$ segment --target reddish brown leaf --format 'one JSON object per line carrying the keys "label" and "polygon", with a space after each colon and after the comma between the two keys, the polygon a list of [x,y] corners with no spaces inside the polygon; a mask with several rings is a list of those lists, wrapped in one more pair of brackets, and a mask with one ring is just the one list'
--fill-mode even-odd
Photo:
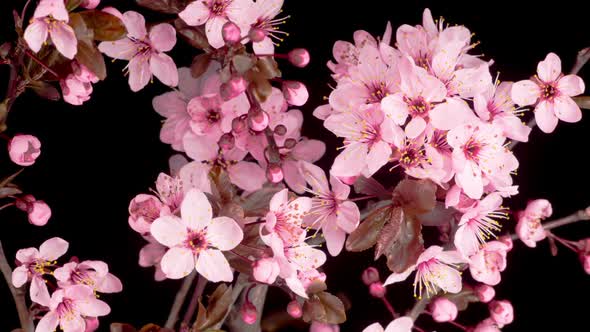
{"label": "reddish brown leaf", "polygon": [[393,194],[393,198],[394,204],[402,206],[406,214],[413,216],[430,212],[435,207],[436,199],[436,192],[437,186],[431,180],[412,180],[404,179],[396,187]]}
{"label": "reddish brown leaf", "polygon": [[207,69],[211,61],[211,56],[207,53],[203,53],[205,54],[200,54],[194,57],[190,68],[192,77],[197,78],[201,76]]}
{"label": "reddish brown leaf", "polygon": [[204,26],[199,27],[195,27],[189,26],[181,19],[177,19],[173,22],[177,31],[184,40],[192,46],[199,49],[206,50],[210,49],[211,47],[205,34]]}
{"label": "reddish brown leaf", "polygon": [[367,250],[376,244],[380,233],[384,226],[391,216],[392,206],[388,205],[383,207],[376,209],[370,213],[354,232],[351,233],[346,242],[346,250],[356,252]]}
{"label": "reddish brown leaf", "polygon": [[390,270],[397,273],[401,273],[411,266],[415,264],[419,256],[424,250],[423,241],[421,231],[421,223],[416,219],[408,216],[404,214],[403,220],[400,224],[400,229],[397,238],[389,248],[383,250],[384,255],[387,257],[387,264]]}
{"label": "reddish brown leaf", "polygon": [[303,309],[303,320],[307,322],[316,321],[328,324],[340,324],[346,321],[346,317],[345,308],[341,300],[337,297],[327,292],[322,292],[312,295],[309,299],[304,302]]}
{"label": "reddish brown leaf", "polygon": [[95,40],[104,41],[115,41],[123,38],[126,36],[127,32],[123,22],[117,17],[103,11],[95,10],[89,10],[78,13],[84,21],[87,27],[93,31],[94,37]]}
{"label": "reddish brown leaf", "polygon": [[29,83],[29,88],[35,92],[39,97],[50,100],[55,101],[59,100],[61,97],[59,91],[52,85],[48,83],[41,81],[33,81]]}
{"label": "reddish brown leaf", "polygon": [[106,66],[103,56],[96,46],[93,41],[88,42],[80,40],[78,42],[78,51],[75,57],[80,63],[84,65],[97,76],[100,80],[104,80],[107,77]]}
{"label": "reddish brown leaf", "polygon": [[390,216],[379,234],[375,250],[375,261],[396,242],[398,238],[400,231],[402,222],[404,218],[404,214],[401,207],[393,207],[391,211]]}

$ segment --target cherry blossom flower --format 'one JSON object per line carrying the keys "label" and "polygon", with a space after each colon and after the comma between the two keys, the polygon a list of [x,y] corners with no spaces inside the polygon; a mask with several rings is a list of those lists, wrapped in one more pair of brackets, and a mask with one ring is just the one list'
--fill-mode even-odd
{"label": "cherry blossom flower", "polygon": [[207,136],[206,140],[217,142],[223,133],[231,132],[233,119],[247,113],[250,106],[245,94],[243,93],[236,97],[225,102],[218,93],[198,96],[190,100],[187,106],[187,111],[191,118],[190,125],[193,132],[200,136]]}
{"label": "cherry blossom flower", "polygon": [[10,141],[8,145],[8,150],[11,161],[18,165],[23,166],[30,166],[34,164],[36,159],[38,158],[41,152],[41,144],[40,140],[36,137],[32,135],[26,135],[16,134]]}
{"label": "cherry blossom flower", "polygon": [[311,208],[305,222],[313,228],[321,228],[325,239],[329,253],[333,256],[337,256],[343,247],[346,236],[357,228],[360,220],[360,213],[357,205],[347,199],[351,189],[337,178],[330,175],[330,185],[322,169],[308,162],[301,162],[300,166],[306,181],[312,188],[309,192],[315,195],[311,202]]}
{"label": "cherry blossom flower", "polygon": [[488,285],[484,284],[480,284],[475,287],[474,290],[476,294],[481,302],[486,303],[490,302],[495,296],[495,292],[494,288]]}
{"label": "cherry blossom flower", "polygon": [[[129,215],[128,221],[131,228],[135,231],[141,234],[145,234],[149,233],[151,225],[162,213],[165,206],[157,196],[145,194],[138,194],[131,202],[129,206]],[[170,213],[169,208],[166,212]]]}
{"label": "cherry blossom flower", "polygon": [[66,288],[70,286],[79,284],[91,287],[94,291],[102,293],[114,293],[122,291],[122,286],[121,282],[117,277],[110,273],[109,273],[107,264],[101,261],[84,261],[80,263],[74,262],[65,263],[62,267],[58,268],[54,271],[54,276],[58,281],[58,285],[62,288]]}
{"label": "cherry blossom flower", "polygon": [[173,87],[178,85],[179,78],[177,69],[175,64],[171,57],[164,53],[170,51],[176,43],[176,31],[170,24],[164,23],[153,26],[148,33],[146,26],[144,17],[138,13],[133,11],[129,11],[122,14],[122,20],[125,25],[128,33],[127,37],[114,42],[108,41],[99,43],[99,50],[109,56],[116,59],[130,60],[126,68],[129,75],[129,84],[132,91],[137,92],[146,86],[152,78],[152,74],[158,78],[162,83]]}
{"label": "cherry blossom flower", "polygon": [[443,251],[443,248],[438,246],[431,246],[418,257],[416,264],[411,266],[403,272],[399,273],[393,273],[386,279],[384,286],[405,280],[415,269],[416,275],[414,281],[414,295],[421,299],[423,288],[426,288],[426,296],[428,297],[435,294],[439,288],[446,292],[453,293],[458,293],[462,287],[461,273],[454,266],[465,261],[457,251]]}
{"label": "cherry blossom flower", "polygon": [[151,227],[151,234],[160,243],[170,248],[162,258],[161,263],[162,270],[168,278],[178,279],[187,275],[194,269],[209,281],[216,282],[233,280],[233,273],[222,251],[231,250],[239,244],[244,236],[240,227],[233,219],[226,217],[212,218],[212,208],[205,195],[196,189],[191,189],[185,196],[180,208],[181,218],[174,216],[164,216],[155,220]]}
{"label": "cherry blossom flower", "polygon": [[73,71],[66,78],[60,81],[60,85],[64,101],[73,105],[82,105],[84,102],[89,100],[93,90],[92,83],[95,83],[99,81],[98,77],[85,66],[74,60],[71,65]]}
{"label": "cherry blossom flower", "polygon": [[73,28],[68,25],[69,17],[64,1],[60,0],[41,0],[38,5],[35,11],[31,22],[27,27],[24,33],[24,39],[33,52],[39,52],[42,46],[49,36],[58,51],[64,56],[69,59],[73,59],[77,52],[77,40]]}
{"label": "cherry blossom flower", "polygon": [[413,321],[411,317],[407,316],[403,316],[394,320],[384,329],[379,323],[375,323],[370,325],[361,332],[411,332],[413,325]]}
{"label": "cherry blossom flower", "polygon": [[280,267],[278,263],[275,259],[271,258],[263,258],[256,261],[253,265],[253,276],[256,281],[269,284],[273,284],[278,276],[280,272]]}
{"label": "cherry blossom flower", "polygon": [[552,215],[552,207],[550,201],[543,199],[538,199],[529,202],[525,210],[517,213],[517,219],[518,221],[515,230],[518,236],[523,242],[526,245],[530,247],[536,247],[536,243],[546,238],[546,233],[540,221]]}
{"label": "cherry blossom flower", "polygon": [[42,226],[46,225],[52,214],[51,210],[47,203],[42,200],[36,200],[34,196],[30,195],[25,195],[20,197],[15,200],[15,204],[17,208],[28,213],[28,220],[30,224],[37,226]]}
{"label": "cherry blossom flower", "polygon": [[[191,26],[200,26],[205,24],[205,31],[209,44],[215,48],[223,47],[225,43],[222,37],[222,29],[224,25],[228,20],[238,24],[243,21],[243,17],[252,5],[252,2],[248,0],[197,0],[190,3],[183,11],[179,13],[179,17]],[[240,26],[242,31],[249,31],[245,27]]]}
{"label": "cherry blossom flower", "polygon": [[95,317],[104,316],[110,313],[110,307],[104,302],[95,298],[92,288],[84,285],[76,285],[62,289],[58,289],[52,294],[51,299],[45,305],[49,307],[49,311],[41,319],[36,328],[35,332],[51,332],[56,330],[58,326],[65,332],[72,332],[85,331],[86,327],[86,323],[83,317]]}
{"label": "cherry blossom flower", "polygon": [[16,256],[18,267],[12,273],[12,283],[14,287],[19,288],[29,281],[31,281],[30,292],[31,301],[44,305],[49,304],[50,296],[43,275],[52,273],[51,267],[55,265],[55,260],[63,255],[67,251],[69,244],[65,240],[55,237],[45,241],[40,247],[38,251],[36,248],[28,248],[17,251]]}
{"label": "cherry blossom flower", "polygon": [[459,222],[459,226],[455,234],[454,243],[456,247],[465,257],[469,257],[479,251],[481,245],[485,244],[488,239],[495,236],[494,232],[499,231],[502,225],[496,220],[500,218],[509,219],[505,210],[502,206],[502,197],[498,194],[494,193],[487,196],[465,212]]}
{"label": "cherry blossom flower", "polygon": [[[288,189],[283,189],[274,195],[270,202],[269,211],[266,215],[266,220],[264,226],[265,230],[269,233],[269,236],[276,237],[286,245],[297,244],[303,242],[305,237],[306,232],[302,227],[303,219],[312,207],[312,200],[307,197],[299,197],[293,200],[289,200],[288,193]],[[263,236],[263,240],[266,238]]]}
{"label": "cherry blossom flower", "polygon": [[250,5],[244,12],[239,19],[240,25],[249,27],[249,29],[259,31],[263,33],[264,37],[261,41],[254,41],[252,45],[254,53],[259,54],[273,54],[275,45],[282,41],[282,36],[288,36],[286,32],[280,30],[279,27],[289,17],[275,18],[281,11],[284,0],[258,0]]}
{"label": "cherry blossom flower", "polygon": [[486,284],[492,286],[499,284],[501,277],[500,272],[506,268],[506,257],[508,249],[507,245],[498,241],[492,241],[487,243],[475,254],[469,257],[469,264],[470,272],[473,278],[478,281]]}
{"label": "cherry blossom flower", "polygon": [[576,103],[571,97],[576,96],[583,93],[585,89],[584,81],[577,75],[563,75],[561,71],[561,60],[555,53],[549,53],[543,61],[539,62],[537,69],[537,74],[530,80],[525,80],[514,83],[511,91],[511,95],[516,104],[522,106],[535,105],[535,119],[537,124],[542,131],[546,133],[551,133],[556,128],[559,119],[566,122],[577,122],[581,120],[582,114],[580,109]]}

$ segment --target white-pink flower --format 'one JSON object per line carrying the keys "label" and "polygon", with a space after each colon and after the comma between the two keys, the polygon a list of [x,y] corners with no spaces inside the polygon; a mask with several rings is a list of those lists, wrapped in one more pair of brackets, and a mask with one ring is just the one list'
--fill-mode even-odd
{"label": "white-pink flower", "polygon": [[443,251],[443,248],[439,246],[431,246],[418,257],[416,264],[411,266],[403,272],[399,273],[393,273],[385,280],[384,286],[405,280],[415,269],[416,273],[414,283],[414,295],[421,299],[424,287],[426,290],[426,296],[428,297],[437,293],[438,289],[451,293],[458,293],[462,288],[462,281],[461,274],[457,269],[456,265],[465,261],[457,251]]}
{"label": "white-pink flower", "polygon": [[127,37],[114,42],[108,41],[99,43],[99,50],[112,58],[118,59],[129,60],[129,63],[126,68],[129,75],[129,84],[132,91],[137,92],[146,86],[152,80],[152,74],[158,78],[162,83],[172,87],[177,86],[179,81],[177,68],[172,58],[163,52],[169,52],[176,43],[176,31],[170,24],[164,23],[153,26],[148,33],[144,17],[140,14],[134,11],[128,11],[123,14],[119,14],[128,32]]}
{"label": "white-pink flower", "polygon": [[[311,208],[312,202],[310,198],[306,197],[299,197],[293,200],[289,200],[288,193],[288,189],[283,189],[274,195],[271,200],[269,210],[266,216],[266,221],[264,227],[269,234],[269,236],[278,237],[285,246],[304,242],[306,232],[302,227],[303,219]],[[263,240],[266,238],[263,236]]]}
{"label": "white-pink flower", "polygon": [[41,144],[40,140],[36,137],[32,135],[25,135],[17,134],[9,141],[8,146],[8,150],[10,158],[15,164],[22,166],[30,166],[34,164],[36,159],[38,158],[41,152]]}
{"label": "white-pink flower", "polygon": [[577,75],[562,75],[561,59],[555,53],[549,53],[546,57],[544,61],[539,62],[537,69],[537,74],[530,80],[525,80],[514,83],[511,92],[512,98],[519,106],[536,105],[534,110],[536,122],[540,129],[546,133],[551,133],[556,128],[559,119],[566,122],[577,122],[581,120],[582,114],[580,109],[576,103],[571,97],[576,96],[583,93],[585,89],[584,81]]}
{"label": "white-pink flower", "polygon": [[77,285],[57,290],[52,294],[50,301],[43,305],[49,306],[49,310],[38,323],[35,332],[52,332],[56,330],[58,326],[65,332],[78,332],[85,331],[86,327],[86,323],[84,317],[95,317],[104,316],[110,313],[110,307],[104,302],[96,298],[92,288],[84,285]]}
{"label": "white-pink flower", "polygon": [[77,40],[73,28],[68,25],[69,16],[63,0],[41,0],[38,5],[31,20],[24,33],[24,38],[31,50],[38,53],[49,36],[58,51],[67,58],[73,59],[77,52]]}
{"label": "white-pink flower", "polygon": [[411,332],[413,325],[413,321],[411,317],[407,316],[403,316],[396,319],[386,326],[385,330],[379,323],[372,324],[365,328],[362,332]]}
{"label": "white-pink flower", "polygon": [[114,293],[122,291],[122,282],[115,276],[109,272],[107,264],[101,261],[92,261],[88,260],[80,263],[74,262],[67,263],[54,271],[54,276],[58,281],[58,285],[62,288],[66,288],[70,286],[79,284],[89,286],[95,291],[102,293]]}
{"label": "white-pink flower", "polygon": [[254,2],[244,11],[239,19],[240,21],[238,25],[242,25],[245,29],[246,25],[250,29],[254,29],[263,33],[264,37],[261,41],[253,42],[252,45],[253,49],[256,54],[274,54],[274,45],[283,40],[281,37],[288,35],[286,32],[279,30],[278,26],[285,22],[286,18],[275,18],[281,11],[284,0],[259,0]]}
{"label": "white-pink flower", "polygon": [[235,248],[242,241],[243,233],[240,227],[233,219],[226,217],[212,218],[212,208],[206,196],[196,189],[191,189],[185,196],[180,208],[181,218],[174,216],[164,216],[155,220],[151,227],[151,233],[158,242],[170,248],[163,257],[161,261],[161,268],[168,278],[178,279],[187,275],[194,269],[208,280],[214,282],[233,280],[233,274],[229,264],[222,252]]}
{"label": "white-pink flower", "polygon": [[530,247],[536,247],[536,243],[546,238],[546,232],[541,223],[542,220],[551,216],[552,212],[552,207],[550,202],[545,199],[536,199],[528,203],[526,209],[517,213],[517,219],[518,221],[515,230],[518,237],[522,240],[524,244]]}
{"label": "white-pink flower", "polygon": [[499,241],[490,241],[483,246],[477,253],[469,257],[469,266],[472,277],[478,281],[493,286],[497,285],[501,279],[501,273],[506,267],[506,259],[507,251],[509,250],[507,245]]}

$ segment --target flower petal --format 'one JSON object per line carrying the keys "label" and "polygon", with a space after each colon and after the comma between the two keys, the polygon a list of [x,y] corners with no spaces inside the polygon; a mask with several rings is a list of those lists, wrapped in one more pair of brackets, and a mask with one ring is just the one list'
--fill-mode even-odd
{"label": "flower petal", "polygon": [[537,68],[537,72],[540,79],[544,82],[552,82],[556,80],[561,73],[561,60],[557,55],[553,53],[549,53],[543,61],[539,62]]}
{"label": "flower petal", "polygon": [[573,123],[580,121],[582,117],[582,114],[580,109],[576,102],[571,98],[567,96],[560,96],[554,99],[554,112],[557,117],[561,120],[566,122]]}
{"label": "flower petal", "polygon": [[181,12],[178,14],[181,19],[185,21],[187,25],[194,26],[199,26],[206,23],[210,16],[210,11],[205,1],[193,1]]}
{"label": "flower petal", "polygon": [[107,315],[111,312],[109,305],[103,301],[97,299],[92,297],[82,300],[76,301],[76,309],[83,315],[89,317],[98,317]]}
{"label": "flower petal", "polygon": [[149,38],[154,48],[161,52],[168,52],[173,48],[176,43],[176,31],[172,25],[166,23],[162,23],[155,26],[150,30],[149,34]]}
{"label": "flower petal", "polygon": [[576,96],[583,93],[585,89],[585,85],[583,80],[579,76],[575,75],[567,75],[559,79],[557,83],[557,88],[559,92],[568,96]]}
{"label": "flower petal", "polygon": [[196,189],[191,189],[186,194],[181,205],[181,216],[185,225],[191,229],[196,230],[200,230],[209,225],[212,219],[212,210],[211,205],[204,193]]}
{"label": "flower petal", "polygon": [[207,227],[207,239],[211,244],[213,246],[223,251],[231,250],[237,246],[243,239],[243,232],[242,230],[235,220],[227,217],[218,217],[211,220],[210,224]]}
{"label": "flower petal", "polygon": [[546,101],[541,101],[535,108],[534,113],[537,124],[542,131],[546,133],[550,133],[554,131],[558,123],[558,119],[554,112],[554,104]]}
{"label": "flower petal", "polygon": [[530,80],[523,80],[513,84],[511,91],[511,95],[512,99],[517,105],[524,106],[531,105],[535,103],[540,96],[541,92],[538,85],[534,82]]}
{"label": "flower petal", "polygon": [[168,247],[172,247],[177,245],[181,243],[186,240],[187,234],[186,226],[181,219],[175,216],[163,216],[156,219],[152,224],[150,230],[151,235],[160,243]]}
{"label": "flower petal", "polygon": [[150,63],[149,59],[144,56],[134,56],[130,61],[128,65],[129,73],[129,80],[128,80],[130,87],[133,92],[137,92],[143,88],[149,83],[152,76],[150,69]]}
{"label": "flower petal", "polygon": [[73,28],[64,22],[60,22],[54,25],[53,25],[49,32],[51,39],[55,46],[58,51],[67,58],[73,59],[77,52],[77,40]]}
{"label": "flower petal", "polygon": [[171,57],[166,54],[162,53],[157,53],[159,54],[154,54],[150,57],[149,64],[151,72],[164,84],[169,86],[174,87],[178,85],[178,71],[176,65]]}
{"label": "flower petal", "polygon": [[41,320],[37,323],[37,328],[36,326],[35,332],[43,332],[54,331],[56,330],[59,323],[59,318],[56,312],[55,311],[51,311],[47,313],[46,313]]}
{"label": "flower petal", "polygon": [[140,13],[133,11],[128,11],[123,14],[123,21],[128,32],[128,36],[138,40],[142,40],[147,36],[147,32],[146,28],[145,19]]}
{"label": "flower petal", "polygon": [[257,163],[241,161],[236,164],[228,167],[228,171],[231,182],[240,188],[249,191],[254,191],[260,189],[267,180],[265,172]]}
{"label": "flower petal", "polygon": [[40,256],[44,259],[49,261],[53,261],[65,254],[69,246],[68,242],[58,237],[54,237],[44,242],[39,248]]}
{"label": "flower petal", "polygon": [[127,38],[125,38],[115,41],[107,41],[99,43],[98,49],[103,53],[112,58],[117,59],[130,60],[134,56],[137,51],[137,46],[134,42]]}
{"label": "flower petal", "polygon": [[42,20],[33,20],[33,22],[28,25],[24,33],[24,38],[28,45],[31,50],[36,53],[40,50],[43,44],[46,40],[48,36],[48,27],[46,23]]}
{"label": "flower petal", "polygon": [[358,227],[360,220],[360,212],[357,205],[353,202],[349,201],[345,201],[339,205],[336,213],[337,217],[336,222],[339,228],[343,230],[347,233],[351,233]]}
{"label": "flower petal", "polygon": [[184,277],[191,273],[195,268],[195,257],[192,251],[186,248],[175,247],[168,250],[162,258],[161,263],[161,268],[167,278],[174,279],[179,279]]}
{"label": "flower petal", "polygon": [[203,277],[212,282],[218,282],[222,281],[229,282],[233,281],[233,273],[227,260],[221,251],[209,249],[200,253],[196,263],[196,269]]}

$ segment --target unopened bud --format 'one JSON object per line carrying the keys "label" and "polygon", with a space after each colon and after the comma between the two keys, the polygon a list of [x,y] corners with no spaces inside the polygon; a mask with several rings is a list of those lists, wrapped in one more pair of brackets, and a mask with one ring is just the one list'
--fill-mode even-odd
{"label": "unopened bud", "polygon": [[456,318],[458,313],[458,309],[455,303],[454,303],[448,299],[443,297],[439,297],[434,300],[430,306],[432,312],[432,316],[435,321],[440,322],[445,322],[454,321]]}
{"label": "unopened bud", "polygon": [[514,317],[513,307],[509,301],[503,300],[501,301],[495,301],[491,302],[489,306],[490,314],[491,318],[501,327],[504,325],[509,324],[513,321]]}
{"label": "unopened bud", "polygon": [[218,142],[218,145],[224,150],[229,150],[233,148],[235,144],[235,140],[234,136],[230,133],[224,133],[220,138]]}
{"label": "unopened bud", "polygon": [[263,111],[259,111],[249,116],[249,120],[250,128],[255,131],[259,132],[264,130],[268,127],[269,121],[269,117],[267,113]]}
{"label": "unopened bud", "polygon": [[481,302],[486,303],[490,302],[495,296],[495,292],[494,288],[488,285],[482,284],[475,287],[475,292]]}
{"label": "unopened bud", "polygon": [[240,133],[247,129],[247,125],[244,117],[237,117],[232,120],[232,131],[236,133]]}
{"label": "unopened bud", "polygon": [[301,106],[305,104],[309,98],[309,94],[307,89],[303,83],[296,81],[284,81],[282,87],[283,94],[287,102],[292,105],[297,106]]}
{"label": "unopened bud", "polygon": [[294,300],[290,302],[287,307],[287,311],[290,316],[294,318],[298,318],[302,317],[302,307],[300,303],[295,300]]}
{"label": "unopened bud", "polygon": [[261,29],[256,28],[252,28],[249,32],[248,36],[250,40],[251,40],[254,42],[259,42],[263,41],[266,37],[266,32]]}
{"label": "unopened bud", "polygon": [[386,290],[386,289],[381,282],[373,282],[369,287],[369,291],[372,296],[378,298],[382,298],[385,296]]}
{"label": "unopened bud", "polygon": [[310,55],[308,51],[306,49],[302,48],[296,48],[298,49],[294,49],[288,53],[288,58],[291,63],[292,64],[297,67],[302,68],[308,65],[310,61]]}
{"label": "unopened bud", "polygon": [[274,134],[279,135],[277,136],[282,136],[286,134],[287,130],[287,128],[283,125],[277,125],[274,130]]}
{"label": "unopened bud", "polygon": [[257,310],[255,306],[249,301],[246,301],[242,306],[240,310],[241,317],[243,321],[247,324],[251,325],[255,323],[257,319]]}
{"label": "unopened bud", "polygon": [[235,98],[246,90],[248,83],[244,78],[240,76],[236,76],[231,78],[228,82],[222,84],[220,88],[220,94],[223,100],[226,101]]}
{"label": "unopened bud", "polygon": [[508,251],[512,250],[513,246],[513,242],[510,236],[511,235],[506,235],[498,238],[499,241],[503,243],[508,247],[507,250]]}
{"label": "unopened bud", "polygon": [[266,171],[267,178],[270,182],[274,183],[278,183],[282,181],[284,177],[283,172],[280,166],[281,165],[274,164],[270,164],[272,165],[269,165]]}
{"label": "unopened bud", "polygon": [[368,286],[376,282],[380,282],[380,278],[379,273],[377,269],[373,267],[368,267],[370,268],[365,269],[362,274],[361,277],[364,284]]}
{"label": "unopened bud", "polygon": [[290,138],[286,140],[285,139],[284,146],[285,148],[290,149],[294,148],[297,144],[297,140],[293,139],[294,138]]}
{"label": "unopened bud", "polygon": [[228,21],[223,25],[222,30],[222,35],[223,39],[226,43],[227,44],[233,44],[238,43],[241,39],[241,31],[237,24],[234,23],[230,21]]}

